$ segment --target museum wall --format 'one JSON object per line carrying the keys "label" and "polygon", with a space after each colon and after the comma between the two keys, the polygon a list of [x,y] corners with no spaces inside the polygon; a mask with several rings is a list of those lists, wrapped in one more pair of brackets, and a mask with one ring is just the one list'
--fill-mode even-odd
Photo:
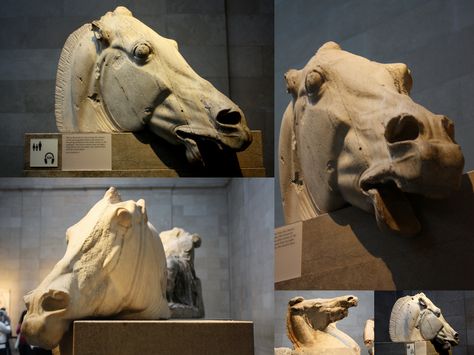
{"label": "museum wall", "polygon": [[23,133],[57,132],[54,115],[54,97],[56,69],[61,49],[68,35],[83,24],[98,18],[119,5],[127,6],[136,17],[163,36],[177,40],[181,52],[193,69],[230,97],[244,109],[250,128],[265,130],[265,166],[270,175],[273,171],[273,65],[271,48],[273,44],[273,22],[272,7],[268,5],[269,1],[259,0],[252,7],[249,1],[243,2],[227,0],[125,0],[121,1],[109,0],[100,1],[50,0],[38,2],[24,0],[2,2],[0,16],[0,136],[0,176],[21,176],[23,168]]}
{"label": "museum wall", "polygon": [[238,103],[250,120],[250,128],[264,131],[264,163],[267,170],[267,176],[273,176],[274,172],[273,159],[274,106],[273,91],[274,81],[273,48],[274,42],[273,29],[273,0],[226,0],[229,55],[229,77],[230,97]]}
{"label": "museum wall", "polygon": [[367,320],[374,317],[374,293],[371,291],[275,291],[275,347],[285,347],[292,348],[292,344],[287,336],[286,321],[288,302],[292,297],[301,296],[306,299],[321,298],[330,298],[347,295],[353,295],[359,298],[358,306],[350,308],[348,317],[337,322],[337,328],[349,335],[353,340],[357,342],[361,350],[361,354],[367,353],[363,338],[363,333],[365,326]]}
{"label": "museum wall", "polygon": [[460,344],[454,348],[453,353],[457,355],[471,354],[474,353],[474,291],[446,291],[404,290],[406,291],[380,292],[376,292],[375,299],[375,316],[377,320],[375,327],[376,342],[390,342],[389,331],[389,323],[391,311],[397,299],[409,295],[414,295],[418,293],[423,292],[436,306],[440,308],[443,315],[447,322],[459,333],[460,339]]}
{"label": "museum wall", "polygon": [[413,99],[435,113],[440,113],[448,116],[455,122],[457,142],[461,145],[465,158],[465,172],[474,169],[474,101],[474,48],[471,43],[474,33],[474,2],[467,0],[452,1],[436,0],[385,0],[382,7],[378,1],[329,0],[315,1],[275,0],[275,149],[276,176],[275,191],[276,195],[275,214],[276,227],[284,224],[278,181],[278,147],[279,129],[283,113],[291,98],[286,92],[283,75],[290,68],[302,68],[321,45],[330,40],[336,41],[346,50],[379,62],[402,62],[407,64],[411,70],[414,82],[412,93]]}
{"label": "museum wall", "polygon": [[231,290],[230,309],[232,319],[245,320],[254,320],[255,354],[260,355],[270,354],[273,350],[274,335],[273,331],[274,301],[273,266],[273,230],[274,226],[273,215],[273,181],[266,179],[233,179],[229,187],[228,201],[229,205],[229,232],[230,286]]}
{"label": "museum wall", "polygon": [[217,319],[229,319],[231,315],[229,299],[230,289],[228,259],[229,246],[227,189],[221,180],[214,186],[206,188],[194,188],[168,187],[155,188],[154,178],[147,184],[146,179],[57,179],[0,179],[0,289],[11,289],[11,307],[9,311],[15,325],[24,306],[22,296],[36,287],[63,255],[66,249],[65,232],[68,227],[79,221],[102,196],[109,185],[117,186],[124,200],[145,198],[149,220],[159,231],[171,229],[175,225],[202,236],[202,246],[195,251],[195,267],[197,275],[201,280],[206,314],[206,318]]}

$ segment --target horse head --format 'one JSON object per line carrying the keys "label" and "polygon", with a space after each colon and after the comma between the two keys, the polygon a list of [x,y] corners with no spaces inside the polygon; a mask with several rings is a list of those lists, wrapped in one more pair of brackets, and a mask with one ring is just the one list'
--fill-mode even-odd
{"label": "horse head", "polygon": [[251,136],[243,113],[235,104],[195,72],[180,54],[176,42],[161,36],[132,16],[131,12],[124,7],[118,7],[112,12],[108,12],[98,20],[84,25],[70,35],[64,46],[58,67],[56,87],[56,122],[60,132],[104,132],[139,131],[147,128],[173,145],[182,144],[186,147],[186,156],[190,162],[202,161],[199,144],[204,141],[212,141],[222,148],[238,151],[243,150],[251,143]]}
{"label": "horse head", "polygon": [[437,346],[447,349],[459,344],[459,335],[449,324],[443,316],[440,309],[422,292],[413,296],[406,296],[398,299],[393,308],[391,313],[389,331],[391,340],[397,342],[430,341]]}
{"label": "horse head", "polygon": [[348,316],[348,308],[357,306],[358,302],[358,298],[354,296],[350,295],[326,299],[314,299],[306,300],[302,297],[296,297],[291,299],[288,304],[287,319],[287,333],[290,340],[296,349],[307,349],[338,348],[342,347],[353,349],[356,354],[359,348],[356,342],[347,335],[336,328],[334,323]]}
{"label": "horse head", "polygon": [[166,287],[166,263],[163,248],[155,230],[148,222],[144,200],[122,202],[119,193],[112,187],[105,194],[79,222],[69,228],[66,233],[67,247],[66,253],[36,289],[32,291],[24,297],[28,311],[22,324],[22,335],[26,336],[28,343],[50,349],[57,345],[73,320],[86,318],[109,317],[144,319],[169,318],[169,312],[165,295]]}
{"label": "horse head", "polygon": [[379,227],[404,235],[416,235],[422,228],[406,195],[417,194],[432,198],[444,198],[459,186],[464,162],[461,150],[454,140],[454,125],[446,116],[434,114],[412,100],[409,95],[412,85],[410,72],[405,64],[380,64],[342,50],[335,42],[328,42],[320,48],[302,70],[289,70],[285,75],[288,92],[293,96],[283,118],[280,136],[280,179],[285,215],[287,222],[311,218],[319,214],[336,210],[349,203],[366,211],[375,213]]}

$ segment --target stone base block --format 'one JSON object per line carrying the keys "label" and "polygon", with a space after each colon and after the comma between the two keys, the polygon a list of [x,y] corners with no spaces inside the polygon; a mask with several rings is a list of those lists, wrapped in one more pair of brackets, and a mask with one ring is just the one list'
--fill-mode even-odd
{"label": "stone base block", "polygon": [[[439,355],[435,349],[431,342],[425,341],[417,341],[419,342],[406,343],[402,343],[384,342],[375,344],[375,353],[378,355]],[[451,349],[447,354],[452,355]]]}
{"label": "stone base block", "polygon": [[354,350],[346,348],[334,348],[311,350],[293,350],[289,348],[275,348],[274,355],[354,355]]}
{"label": "stone base block", "polygon": [[[24,175],[30,177],[136,177],[166,177],[187,176],[192,177],[199,176],[206,177],[210,176],[219,177],[265,177],[265,171],[263,164],[262,131],[252,131],[253,140],[250,146],[242,152],[234,153],[219,150],[213,143],[202,147],[201,153],[205,161],[206,167],[192,166],[188,163],[183,146],[174,146],[146,132],[142,133],[112,133],[112,170],[106,171],[62,171],[62,133],[43,134],[29,133],[25,135]],[[30,168],[30,142],[31,138],[59,138],[59,156],[57,168]]]}
{"label": "stone base block", "polygon": [[131,355],[135,354],[190,355],[254,355],[253,322],[243,321],[229,321],[193,320],[191,321],[74,321],[72,346],[74,355]]}
{"label": "stone base block", "polygon": [[357,289],[361,290],[438,289],[447,290],[474,289],[474,278],[466,276],[466,270],[474,270],[474,171],[463,176],[461,189],[446,200],[432,200],[420,197],[415,198],[412,202],[423,229],[421,234],[412,238],[406,238],[381,232],[377,227],[374,216],[354,207],[350,207],[314,218],[303,222],[302,259],[302,269],[300,278],[275,283],[276,290],[316,289],[343,290]]}

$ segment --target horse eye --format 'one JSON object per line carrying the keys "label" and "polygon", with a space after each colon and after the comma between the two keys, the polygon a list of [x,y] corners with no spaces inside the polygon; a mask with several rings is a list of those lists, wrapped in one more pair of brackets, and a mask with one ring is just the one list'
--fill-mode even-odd
{"label": "horse eye", "polygon": [[321,86],[323,82],[323,78],[321,74],[316,71],[312,71],[306,75],[305,85],[306,91],[308,96],[312,96],[318,93]]}
{"label": "horse eye", "polygon": [[151,48],[148,44],[144,43],[139,43],[141,44],[136,45],[133,51],[133,53],[134,57],[142,61],[146,60],[149,56],[151,53]]}

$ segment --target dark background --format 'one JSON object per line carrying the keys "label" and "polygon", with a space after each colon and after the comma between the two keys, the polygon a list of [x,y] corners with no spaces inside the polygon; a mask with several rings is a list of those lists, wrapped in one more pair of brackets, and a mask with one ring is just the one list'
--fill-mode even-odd
{"label": "dark background", "polygon": [[57,132],[54,115],[54,96],[56,69],[61,49],[68,35],[83,24],[99,18],[119,5],[126,6],[137,18],[163,36],[175,39],[179,43],[180,51],[196,72],[208,80],[240,106],[246,115],[250,129],[263,130],[265,166],[268,176],[273,176],[273,0],[125,0],[121,1],[109,0],[96,1],[88,0],[45,0],[39,1],[17,0],[2,0],[0,14],[0,176],[21,176],[23,167],[23,133]]}

